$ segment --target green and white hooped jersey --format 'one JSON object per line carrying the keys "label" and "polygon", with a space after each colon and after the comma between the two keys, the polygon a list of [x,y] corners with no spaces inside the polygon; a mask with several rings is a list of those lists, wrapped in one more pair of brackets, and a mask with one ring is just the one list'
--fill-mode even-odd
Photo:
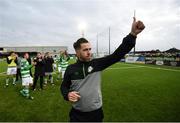
{"label": "green and white hooped jersey", "polygon": [[57,59],[55,60],[57,64],[58,67],[60,67],[61,59],[61,57],[57,57],[59,58],[55,58]]}
{"label": "green and white hooped jersey", "polygon": [[60,66],[62,69],[62,70],[66,69],[68,66],[68,62],[66,60],[62,59],[62,63],[61,61]]}
{"label": "green and white hooped jersey", "polygon": [[65,58],[63,56],[59,56],[61,57],[57,60],[58,66],[59,67],[63,68],[61,69],[64,70],[67,68],[68,64],[69,57]]}
{"label": "green and white hooped jersey", "polygon": [[22,78],[30,77],[30,68],[33,66],[28,64],[30,63],[26,60],[26,59],[22,59],[21,62],[21,74]]}

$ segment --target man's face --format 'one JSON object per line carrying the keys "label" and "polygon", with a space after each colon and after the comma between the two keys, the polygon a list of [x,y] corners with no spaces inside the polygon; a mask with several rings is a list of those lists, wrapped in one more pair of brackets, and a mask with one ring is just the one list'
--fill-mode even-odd
{"label": "man's face", "polygon": [[77,50],[76,49],[76,54],[78,58],[82,61],[86,61],[86,62],[91,60],[92,55],[91,51],[91,47],[90,43],[82,43],[81,46],[81,48]]}
{"label": "man's face", "polygon": [[37,56],[39,58],[41,58],[41,53],[38,53]]}
{"label": "man's face", "polygon": [[26,53],[24,56],[25,59],[28,59],[29,58],[29,54]]}
{"label": "man's face", "polygon": [[49,53],[47,53],[47,57],[50,57],[52,55]]}

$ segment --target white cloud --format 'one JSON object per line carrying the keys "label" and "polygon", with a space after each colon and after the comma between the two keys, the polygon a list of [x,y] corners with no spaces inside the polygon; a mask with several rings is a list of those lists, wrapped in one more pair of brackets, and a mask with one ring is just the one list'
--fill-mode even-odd
{"label": "white cloud", "polygon": [[136,50],[147,50],[156,49],[165,50],[172,47],[175,47],[180,49],[180,45],[179,41],[180,37],[180,1],[176,0],[136,0],[132,1],[122,0],[54,0],[28,0],[30,1],[22,0],[0,0],[0,46],[10,46],[15,45],[19,46],[28,45],[68,45],[72,52],[73,51],[72,44],[75,40],[81,36],[81,33],[78,29],[78,20],[79,18],[86,21],[88,28],[85,32],[85,37],[90,40],[95,50],[96,46],[96,35],[99,34],[99,49],[102,51],[108,51],[108,27],[111,26],[111,46],[112,52],[121,42],[123,37],[129,33],[131,27],[133,12],[136,8],[136,15],[137,19],[141,19],[145,23],[146,27],[144,31],[138,36]]}

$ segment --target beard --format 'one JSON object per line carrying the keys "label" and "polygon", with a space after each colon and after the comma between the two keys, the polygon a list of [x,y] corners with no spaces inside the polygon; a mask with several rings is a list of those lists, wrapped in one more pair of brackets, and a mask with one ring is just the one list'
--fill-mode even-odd
{"label": "beard", "polygon": [[87,57],[81,56],[80,55],[79,60],[87,62],[91,61],[92,57],[91,56]]}

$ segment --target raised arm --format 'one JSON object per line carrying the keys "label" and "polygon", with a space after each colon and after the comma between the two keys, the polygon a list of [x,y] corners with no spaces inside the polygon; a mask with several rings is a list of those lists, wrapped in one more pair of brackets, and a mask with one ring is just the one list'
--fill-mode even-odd
{"label": "raised arm", "polygon": [[121,45],[116,49],[114,53],[108,56],[101,58],[95,59],[91,62],[97,67],[94,68],[98,69],[95,71],[99,71],[103,70],[113,64],[119,61],[124,57],[124,55],[128,53],[135,45],[137,35],[141,32],[142,32],[142,31],[145,27],[143,23],[144,22],[138,21],[137,22],[135,17],[132,19],[134,19],[132,25],[131,31],[129,35],[126,36],[123,40]]}

